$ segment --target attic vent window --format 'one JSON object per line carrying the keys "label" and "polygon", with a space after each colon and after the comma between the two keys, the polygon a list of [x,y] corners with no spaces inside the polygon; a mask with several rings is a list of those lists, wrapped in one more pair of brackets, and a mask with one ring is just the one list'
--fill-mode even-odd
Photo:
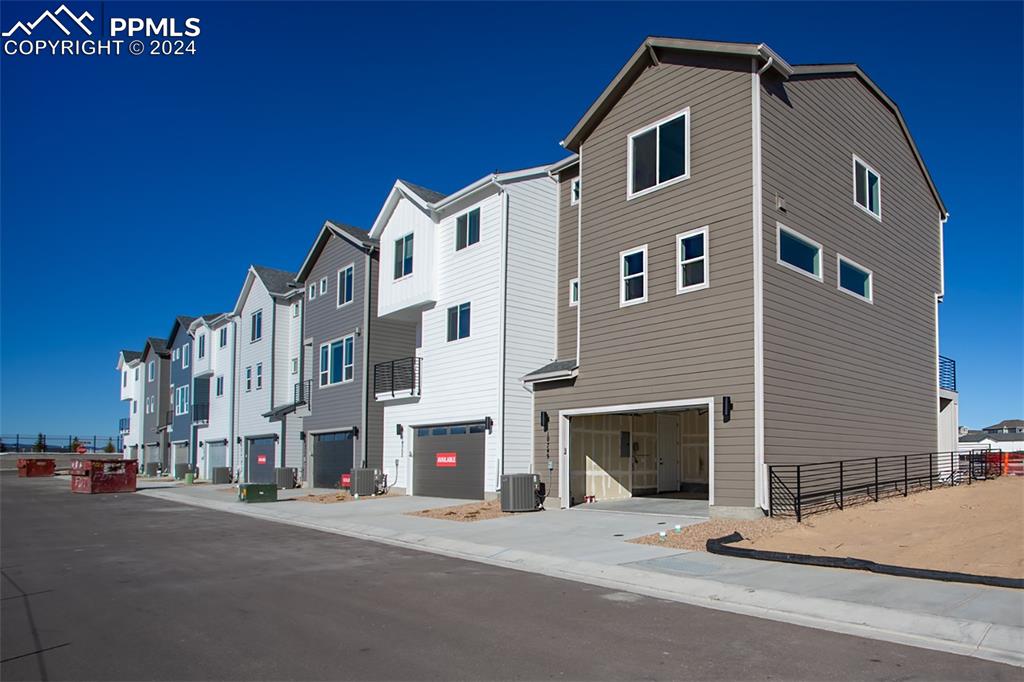
{"label": "attic vent window", "polygon": [[690,114],[687,108],[646,128],[630,133],[628,140],[628,153],[629,161],[627,198],[631,198],[689,178],[689,148]]}

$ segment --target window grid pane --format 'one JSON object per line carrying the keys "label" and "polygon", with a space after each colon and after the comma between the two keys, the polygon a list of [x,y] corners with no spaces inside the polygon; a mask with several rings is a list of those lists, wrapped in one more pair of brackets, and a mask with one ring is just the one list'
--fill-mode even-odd
{"label": "window grid pane", "polygon": [[633,163],[632,192],[638,192],[655,185],[657,176],[657,129],[653,129],[633,138]]}
{"label": "window grid pane", "polygon": [[659,143],[658,168],[658,183],[665,182],[685,174],[685,148],[686,142],[685,138],[686,116],[681,116],[660,126],[658,130]]}

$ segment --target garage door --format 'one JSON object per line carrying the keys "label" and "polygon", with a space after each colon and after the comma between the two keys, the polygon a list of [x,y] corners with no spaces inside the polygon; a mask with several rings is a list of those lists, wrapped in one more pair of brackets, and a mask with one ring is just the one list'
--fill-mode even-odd
{"label": "garage door", "polygon": [[320,434],[314,436],[315,443],[313,453],[313,478],[315,487],[332,488],[338,488],[341,474],[350,473],[353,467],[353,433],[349,431]]}
{"label": "garage door", "polygon": [[485,425],[481,423],[440,425],[417,428],[414,444],[414,473],[413,488],[416,495],[466,499],[484,499]]}
{"label": "garage door", "polygon": [[274,438],[256,438],[249,441],[247,460],[247,481],[254,483],[275,483],[275,473]]}
{"label": "garage door", "polygon": [[227,466],[227,444],[222,442],[220,443],[208,443],[208,465],[211,469]]}

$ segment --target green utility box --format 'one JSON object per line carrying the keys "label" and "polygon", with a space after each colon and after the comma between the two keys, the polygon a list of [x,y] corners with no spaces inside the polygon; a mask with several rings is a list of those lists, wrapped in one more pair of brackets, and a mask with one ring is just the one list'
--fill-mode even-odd
{"label": "green utility box", "polygon": [[238,499],[243,502],[251,503],[268,502],[277,502],[277,488],[276,484],[270,483],[243,483],[238,485]]}

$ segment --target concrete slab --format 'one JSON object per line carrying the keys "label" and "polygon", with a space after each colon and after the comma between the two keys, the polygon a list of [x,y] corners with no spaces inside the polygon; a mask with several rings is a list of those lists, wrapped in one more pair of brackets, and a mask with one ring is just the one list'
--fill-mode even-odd
{"label": "concrete slab", "polygon": [[710,518],[708,500],[681,499],[669,497],[647,496],[649,497],[635,497],[619,500],[610,500],[578,505],[571,509],[575,511],[606,511],[641,514],[652,514],[676,516],[690,516],[704,518]]}

